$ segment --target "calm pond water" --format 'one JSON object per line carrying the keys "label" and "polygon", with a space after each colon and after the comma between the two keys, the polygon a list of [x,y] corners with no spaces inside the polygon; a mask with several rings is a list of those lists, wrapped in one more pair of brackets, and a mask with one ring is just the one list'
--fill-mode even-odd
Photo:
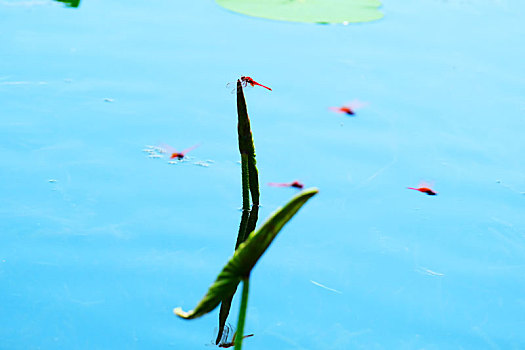
{"label": "calm pond water", "polygon": [[[191,322],[177,319],[172,307],[194,308],[233,251],[241,212],[240,166],[237,144],[235,98],[224,85],[244,73],[273,88],[245,91],[254,134],[261,184],[260,222],[297,192],[293,189],[268,187],[264,183],[298,181],[321,190],[287,225],[255,269],[252,278],[246,331],[256,335],[246,340],[245,349],[525,349],[525,264],[523,131],[524,127],[524,2],[514,0],[384,1],[384,19],[359,25],[312,25],[256,19],[228,12],[211,1],[84,1],[75,9],[56,2],[0,0],[0,4],[0,286],[0,349],[202,349],[214,339],[217,312]],[[188,161],[176,165],[150,156],[143,148],[165,142],[180,150],[199,143]],[[327,109],[355,99],[368,102],[352,119]],[[423,180],[433,182],[437,197],[409,190]],[[232,323],[237,322],[238,298],[232,307]]]}

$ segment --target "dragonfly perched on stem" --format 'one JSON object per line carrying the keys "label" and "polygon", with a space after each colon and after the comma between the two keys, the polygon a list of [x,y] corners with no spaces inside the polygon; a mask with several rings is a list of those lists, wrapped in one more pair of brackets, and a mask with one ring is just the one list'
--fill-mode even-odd
{"label": "dragonfly perched on stem", "polygon": [[189,152],[199,146],[199,144],[195,145],[180,152],[178,152],[172,147],[166,144],[161,144],[160,148],[163,152],[164,153],[170,154],[170,159],[174,159],[177,158],[178,160],[182,160],[186,155]]}
{"label": "dragonfly perched on stem", "polygon": [[[269,90],[272,91],[272,89],[255,81],[253,78],[246,76],[242,76],[240,77],[241,85],[244,87],[248,87],[259,86]],[[232,90],[232,94],[236,92],[237,88],[236,82],[231,82],[227,84],[227,88],[231,88]]]}
{"label": "dragonfly perched on stem", "polygon": [[269,186],[278,187],[291,187],[301,189],[305,186],[304,185],[298,181],[293,181],[295,182],[287,183],[268,183]]}
{"label": "dragonfly perched on stem", "polygon": [[350,116],[354,116],[356,112],[356,110],[366,106],[369,103],[362,102],[358,100],[354,100],[345,104],[341,107],[329,107],[330,110],[337,113],[342,113],[346,114]]}
{"label": "dragonfly perched on stem", "polygon": [[[234,330],[232,326],[228,324],[228,325],[225,326],[223,334],[220,341],[217,345],[220,348],[229,348],[235,346],[235,344],[236,332],[234,332],[231,340],[228,339],[231,331]],[[251,334],[243,336],[243,339],[254,336],[254,334]]]}

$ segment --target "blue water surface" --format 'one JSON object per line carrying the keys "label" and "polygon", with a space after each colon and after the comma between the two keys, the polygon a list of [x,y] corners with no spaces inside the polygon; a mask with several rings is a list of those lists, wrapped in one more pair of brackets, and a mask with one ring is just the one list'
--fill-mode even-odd
{"label": "blue water surface", "polygon": [[[381,21],[347,26],[288,23],[247,17],[224,10],[212,1],[118,1],[84,0],[77,10],[55,2],[2,0],[0,10],[0,349],[203,349],[215,336],[217,312],[191,322],[174,317],[172,307],[194,308],[233,251],[240,217],[241,193],[235,98],[224,85],[244,73],[273,88],[272,93],[258,87],[246,91],[262,185],[260,222],[295,194],[294,189],[267,187],[265,183],[300,181],[321,190],[284,229],[253,271],[246,330],[256,335],[246,340],[245,349],[525,349],[524,128],[525,2],[516,0],[385,0]],[[151,157],[143,149],[165,142],[180,150],[200,143],[180,165]],[[327,109],[355,99],[369,103],[352,118],[332,113]],[[433,183],[435,198],[409,189],[422,181]],[[238,299],[232,307],[231,322],[236,323]]]}

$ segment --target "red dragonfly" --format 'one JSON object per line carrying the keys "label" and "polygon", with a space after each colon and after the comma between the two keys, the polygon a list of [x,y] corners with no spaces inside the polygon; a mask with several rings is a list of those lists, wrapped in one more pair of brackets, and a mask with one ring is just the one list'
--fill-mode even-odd
{"label": "red dragonfly", "polygon": [[421,183],[418,188],[408,187],[406,188],[418,191],[424,193],[428,195],[437,195],[437,192],[433,191],[428,184],[424,183]]}
{"label": "red dragonfly", "polygon": [[195,145],[180,152],[178,152],[172,147],[166,144],[162,144],[160,148],[165,152],[162,153],[166,153],[170,154],[170,159],[174,159],[177,158],[178,160],[182,160],[186,155],[188,152],[194,149],[199,146],[199,144]]}
{"label": "red dragonfly", "polygon": [[[255,80],[250,77],[245,76],[241,76],[240,79],[241,83],[243,87],[251,86],[251,87],[255,86],[259,86],[269,90],[272,91],[272,89],[255,81]],[[232,93],[236,93],[236,82],[231,82],[233,83],[228,83],[227,86],[229,88],[233,88]]]}
{"label": "red dragonfly", "polygon": [[301,189],[305,186],[303,184],[297,181],[293,181],[295,182],[287,183],[268,183],[269,186],[280,187],[291,187]]}
{"label": "red dragonfly", "polygon": [[329,109],[337,113],[344,113],[351,116],[355,115],[355,110],[363,107],[367,105],[367,103],[356,100],[353,100],[353,101],[346,104],[341,107],[329,107]]}
{"label": "red dragonfly", "polygon": [[[236,333],[235,331],[232,338],[230,342],[228,339],[229,334],[232,329],[231,325],[227,325],[224,329],[224,332],[220,342],[218,345],[219,348],[229,348],[234,346],[235,344]],[[243,336],[243,339],[254,336],[254,334],[248,334],[250,335]]]}

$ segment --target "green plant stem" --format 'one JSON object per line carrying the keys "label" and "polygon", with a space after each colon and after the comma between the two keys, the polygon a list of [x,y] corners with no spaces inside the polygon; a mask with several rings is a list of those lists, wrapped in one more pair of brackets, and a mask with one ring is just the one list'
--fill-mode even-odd
{"label": "green plant stem", "polygon": [[243,241],[247,239],[250,234],[255,230],[257,224],[259,207],[258,205],[253,205],[251,210],[249,214],[248,221],[245,233],[245,236]]}
{"label": "green plant stem", "polygon": [[252,204],[258,207],[259,201],[260,194],[259,190],[258,171],[256,166],[256,162],[255,153],[248,158],[249,188],[251,194]]}
{"label": "green plant stem", "polygon": [[250,195],[249,174],[249,170],[248,155],[244,154],[241,153],[242,185],[243,210],[249,211],[250,209]]}
{"label": "green plant stem", "polygon": [[244,329],[247,307],[248,302],[249,284],[249,276],[244,278],[243,279],[243,283],[242,296],[240,308],[236,334],[235,339],[235,346],[234,350],[242,350],[242,345],[244,333]]}
{"label": "green plant stem", "polygon": [[[248,190],[251,194],[252,205],[259,205],[259,192],[258,171],[256,165],[256,159],[254,143],[246,103],[243,92],[241,81],[237,80],[237,94],[238,132],[239,149],[241,156],[241,160],[243,175],[243,195]],[[247,202],[243,196],[243,203]],[[245,188],[245,179],[247,181],[247,185]],[[244,207],[245,210],[250,208]],[[246,178],[245,175],[245,169],[246,171]],[[246,160],[246,166],[244,163]]]}

